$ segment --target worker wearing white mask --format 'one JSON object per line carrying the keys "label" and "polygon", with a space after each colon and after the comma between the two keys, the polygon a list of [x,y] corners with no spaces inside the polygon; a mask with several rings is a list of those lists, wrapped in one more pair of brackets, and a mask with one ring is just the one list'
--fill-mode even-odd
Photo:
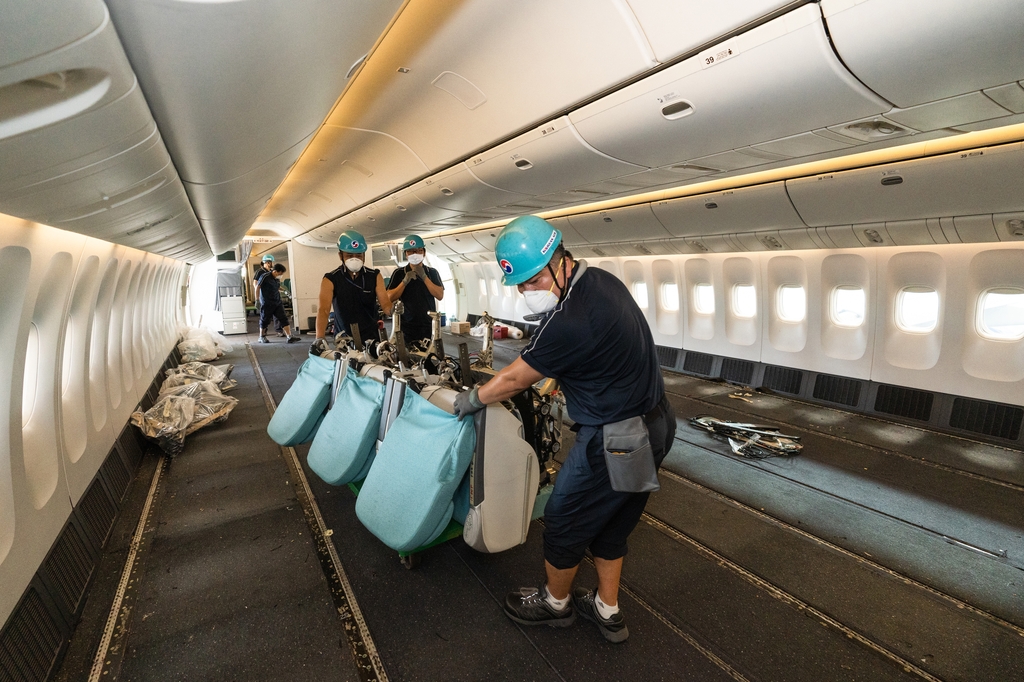
{"label": "worker wearing white mask", "polygon": [[403,303],[404,309],[401,320],[401,326],[406,342],[410,342],[429,339],[431,335],[431,320],[427,312],[436,311],[436,301],[443,300],[444,290],[440,275],[437,270],[424,264],[425,246],[421,237],[417,235],[409,235],[402,241],[403,256],[408,264],[393,271],[388,286],[388,294],[392,302],[400,299]]}
{"label": "worker wearing white mask", "polygon": [[[458,395],[453,406],[460,419],[526,390],[546,376],[559,380],[576,433],[575,442],[560,470],[545,510],[544,550],[546,585],[515,590],[506,597],[504,609],[510,619],[524,625],[570,626],[578,615],[597,624],[602,635],[611,642],[623,642],[629,635],[618,601],[619,583],[628,537],[639,521],[650,492],[659,489],[656,472],[673,441],[676,422],[665,393],[654,341],[646,319],[624,284],[608,272],[573,259],[562,247],[560,230],[536,216],[522,216],[507,224],[495,243],[495,255],[504,274],[503,284],[517,286],[530,309],[540,316],[540,324],[518,358],[483,385]],[[572,588],[577,569],[588,549],[592,554],[599,582],[595,589]]]}
{"label": "worker wearing white mask", "polygon": [[366,239],[356,230],[348,230],[341,233],[338,240],[339,258],[343,261],[343,265],[331,272],[324,275],[321,285],[316,324],[316,340],[311,348],[311,353],[318,354],[326,350],[325,336],[329,312],[333,309],[341,330],[351,335],[353,325],[358,325],[360,337],[364,340],[376,340],[379,319],[378,302],[386,315],[390,313],[392,306],[379,270],[365,267]]}

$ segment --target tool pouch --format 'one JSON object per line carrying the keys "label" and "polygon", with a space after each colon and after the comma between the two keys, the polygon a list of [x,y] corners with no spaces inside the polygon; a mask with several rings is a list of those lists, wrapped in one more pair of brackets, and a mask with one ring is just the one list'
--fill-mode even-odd
{"label": "tool pouch", "polygon": [[619,492],[653,492],[660,489],[648,430],[642,416],[638,416],[603,426],[603,443],[604,455],[612,489]]}

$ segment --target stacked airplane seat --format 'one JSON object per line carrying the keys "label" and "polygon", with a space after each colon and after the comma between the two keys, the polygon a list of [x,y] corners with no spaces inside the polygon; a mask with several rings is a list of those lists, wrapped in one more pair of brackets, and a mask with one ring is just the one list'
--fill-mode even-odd
{"label": "stacked airplane seat", "polygon": [[357,498],[356,513],[363,525],[388,546],[398,551],[409,551],[428,544],[442,533],[453,516],[456,491],[463,481],[473,455],[476,437],[473,419],[458,420],[454,415],[432,404],[411,390],[406,390],[401,412],[386,433]]}
{"label": "stacked airplane seat", "polygon": [[281,446],[292,446],[311,441],[315,435],[329,403],[331,387],[334,379],[336,361],[310,355],[301,367],[293,383],[278,406],[267,428],[268,435]]}
{"label": "stacked airplane seat", "polygon": [[333,406],[327,413],[316,433],[309,451],[307,461],[313,472],[330,485],[340,486],[362,479],[369,470],[374,458],[384,399],[385,385],[375,379],[358,374],[348,366]]}

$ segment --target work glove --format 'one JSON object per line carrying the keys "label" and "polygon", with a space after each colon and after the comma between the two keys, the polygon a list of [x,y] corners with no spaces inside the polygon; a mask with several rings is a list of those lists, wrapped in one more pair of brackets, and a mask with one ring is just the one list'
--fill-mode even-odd
{"label": "work glove", "polygon": [[418,275],[414,269],[408,269],[402,283],[407,286],[414,280],[418,278]]}
{"label": "work glove", "polygon": [[309,354],[313,356],[319,357],[328,350],[327,342],[325,338],[318,338],[310,345]]}
{"label": "work glove", "polygon": [[467,392],[462,392],[457,395],[454,402],[454,411],[460,421],[468,415],[472,415],[481,410],[486,406],[479,400],[478,392],[478,388],[475,388]]}

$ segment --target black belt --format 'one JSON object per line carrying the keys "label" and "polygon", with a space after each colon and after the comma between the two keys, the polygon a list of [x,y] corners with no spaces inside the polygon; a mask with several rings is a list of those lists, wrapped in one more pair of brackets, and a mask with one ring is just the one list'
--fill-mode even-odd
{"label": "black belt", "polygon": [[663,416],[665,412],[663,407],[667,400],[667,396],[663,394],[662,398],[658,402],[652,410],[642,416],[644,423],[648,425],[655,421]]}

